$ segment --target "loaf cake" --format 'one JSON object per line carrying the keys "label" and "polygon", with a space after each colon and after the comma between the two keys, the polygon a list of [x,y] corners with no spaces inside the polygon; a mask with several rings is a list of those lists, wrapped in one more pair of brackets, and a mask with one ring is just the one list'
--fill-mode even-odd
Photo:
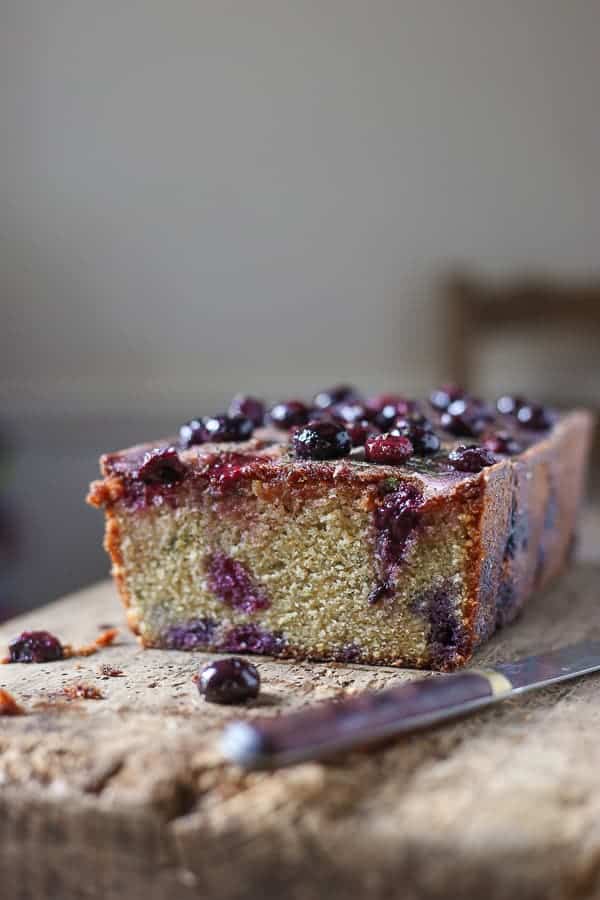
{"label": "loaf cake", "polygon": [[317,395],[310,405],[295,400],[276,404],[267,413],[258,399],[236,396],[226,414],[190,420],[177,436],[102,456],[102,480],[92,483],[88,501],[106,512],[105,544],[130,625],[145,647],[267,654],[273,656],[450,670],[467,662],[478,645],[517,614],[532,591],[540,589],[563,568],[571,552],[593,421],[586,410],[559,413],[516,396],[501,396],[494,407],[452,386],[441,387],[420,403],[395,394],[366,399],[342,385]]}

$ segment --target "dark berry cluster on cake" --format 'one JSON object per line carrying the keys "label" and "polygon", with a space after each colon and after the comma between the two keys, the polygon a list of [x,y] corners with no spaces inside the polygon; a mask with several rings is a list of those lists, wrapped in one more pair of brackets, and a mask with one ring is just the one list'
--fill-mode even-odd
{"label": "dark berry cluster on cake", "polygon": [[174,437],[102,457],[103,480],[92,485],[89,501],[107,511],[106,545],[130,622],[145,646],[263,653],[282,656],[450,669],[468,660],[477,645],[516,614],[531,591],[558,572],[568,557],[582,485],[592,420],[586,411],[560,414],[518,396],[504,395],[493,406],[452,385],[444,385],[422,403],[396,393],[365,397],[352,387],[341,385],[317,393],[310,404],[294,398],[267,407],[257,398],[238,394],[225,412],[188,420]]}

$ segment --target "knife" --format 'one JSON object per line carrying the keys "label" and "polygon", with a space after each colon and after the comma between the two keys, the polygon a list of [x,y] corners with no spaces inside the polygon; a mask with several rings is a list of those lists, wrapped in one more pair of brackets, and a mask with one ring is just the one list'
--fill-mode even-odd
{"label": "knife", "polygon": [[251,721],[235,721],[226,727],[221,738],[221,749],[226,759],[246,769],[270,769],[329,757],[340,752],[360,748],[454,718],[518,695],[600,670],[600,641],[585,641],[534,656],[484,669],[471,669],[457,674],[428,677],[376,692],[364,692],[346,699],[326,701],[302,711]]}

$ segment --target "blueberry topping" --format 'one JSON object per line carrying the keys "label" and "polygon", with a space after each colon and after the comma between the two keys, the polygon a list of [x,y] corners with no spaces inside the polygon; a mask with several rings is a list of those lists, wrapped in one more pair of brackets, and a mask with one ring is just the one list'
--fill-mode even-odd
{"label": "blueberry topping", "polygon": [[475,473],[480,472],[483,468],[494,465],[496,461],[490,451],[481,446],[473,445],[467,446],[463,445],[459,445],[448,454],[448,461],[452,468],[462,472]]}
{"label": "blueberry topping", "polygon": [[413,405],[412,401],[407,400],[403,395],[397,394],[382,393],[369,398],[366,404],[367,408],[375,414],[379,413],[387,406],[396,406],[400,410],[397,415],[408,413]]}
{"label": "blueberry topping", "polygon": [[247,440],[251,437],[254,429],[253,421],[245,416],[222,414],[223,415],[210,416],[199,419],[193,419],[181,426],[179,433],[181,445],[187,447],[204,443],[208,441],[217,442],[239,442]]}
{"label": "blueberry topping", "polygon": [[402,463],[412,455],[414,451],[413,446],[409,438],[398,434],[399,435],[389,433],[385,434],[368,436],[365,446],[365,456],[368,461],[373,463],[393,465]]}
{"label": "blueberry topping", "polygon": [[357,447],[364,446],[368,437],[371,435],[377,434],[377,428],[372,423],[365,419],[362,419],[346,424],[345,428],[350,437],[353,447]]}
{"label": "blueberry topping", "polygon": [[236,417],[242,416],[250,420],[255,427],[260,427],[264,424],[265,409],[264,404],[258,399],[248,395],[238,394],[231,401],[228,411],[229,416]]}
{"label": "blueberry topping", "polygon": [[172,485],[183,480],[186,473],[186,467],[180,458],[175,448],[168,447],[163,449],[158,448],[148,452],[144,456],[143,461],[138,470],[138,477],[146,484],[155,484]]}
{"label": "blueberry topping", "polygon": [[485,429],[487,424],[493,417],[485,406],[477,401],[466,399],[459,399],[451,402],[446,411],[442,413],[440,420],[441,427],[452,434],[458,436],[469,436],[474,437],[480,435]]}
{"label": "blueberry topping", "polygon": [[272,407],[269,412],[269,418],[272,424],[283,430],[288,430],[294,427],[306,424],[309,418],[309,411],[307,406],[303,402],[292,400],[285,402],[279,403]]}
{"label": "blueberry topping", "polygon": [[42,663],[61,660],[64,655],[62,644],[55,636],[46,631],[25,631],[9,643],[9,651],[10,661],[14,663]]}
{"label": "blueberry topping", "polygon": [[526,401],[525,398],[519,395],[504,395],[498,398],[496,405],[498,412],[504,415],[515,415],[520,408],[526,405]]}
{"label": "blueberry topping", "polygon": [[449,384],[445,384],[431,393],[429,400],[432,407],[441,412],[445,411],[452,402],[464,398],[466,393],[463,389],[456,385]]}
{"label": "blueberry topping", "polygon": [[331,417],[343,423],[348,424],[361,420],[368,420],[372,417],[370,411],[364,404],[357,402],[347,402],[335,404],[327,411]]}
{"label": "blueberry topping", "polygon": [[248,440],[252,435],[254,428],[252,421],[244,416],[219,415],[217,416],[205,417],[202,421],[205,436],[205,440],[215,442],[239,442]]}
{"label": "blueberry topping", "polygon": [[493,453],[500,455],[505,455],[512,456],[521,453],[523,449],[522,445],[508,432],[504,431],[500,431],[487,436],[483,442],[483,447]]}
{"label": "blueberry topping", "polygon": [[542,405],[536,404],[527,404],[520,407],[517,412],[517,420],[522,427],[533,430],[545,430],[551,427],[552,420],[548,412]]}
{"label": "blueberry topping", "polygon": [[255,666],[243,659],[234,657],[213,661],[202,668],[197,679],[197,685],[200,693],[207,701],[222,704],[232,704],[241,703],[257,697],[260,689],[260,675]]}
{"label": "blueberry topping", "polygon": [[359,399],[359,395],[355,388],[348,385],[338,385],[321,391],[315,395],[313,402],[314,406],[318,409],[327,409],[335,404],[346,402],[353,402]]}
{"label": "blueberry topping", "polygon": [[302,459],[312,459],[317,460],[342,458],[350,453],[352,442],[347,430],[343,426],[331,421],[323,420],[310,422],[296,431],[293,437],[293,444],[296,457]]}
{"label": "blueberry topping", "polygon": [[204,443],[206,439],[202,419],[193,419],[182,425],[179,430],[180,443],[185,448]]}
{"label": "blueberry topping", "polygon": [[368,408],[374,421],[382,431],[388,431],[393,425],[396,419],[406,416],[414,410],[415,406],[414,401],[409,400],[400,395],[381,394],[368,401]]}
{"label": "blueberry topping", "polygon": [[439,438],[435,432],[430,421],[420,414],[415,414],[409,417],[397,419],[390,434],[398,434],[408,438],[413,446],[415,454],[423,456],[434,454],[440,449],[441,443]]}

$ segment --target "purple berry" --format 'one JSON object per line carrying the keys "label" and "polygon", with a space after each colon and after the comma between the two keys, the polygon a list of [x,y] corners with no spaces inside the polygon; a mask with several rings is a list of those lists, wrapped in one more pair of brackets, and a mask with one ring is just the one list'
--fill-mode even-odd
{"label": "purple berry", "polygon": [[412,443],[407,437],[399,435],[389,434],[382,434],[380,435],[373,435],[368,438],[365,445],[365,456],[367,461],[380,464],[394,465],[401,464],[413,454],[414,450]]}
{"label": "purple berry", "polygon": [[303,425],[309,420],[309,411],[306,405],[300,401],[293,400],[285,402],[279,403],[272,407],[269,412],[269,419],[274,426],[283,430],[289,430],[294,427]]}
{"label": "purple berry", "polygon": [[467,446],[463,445],[459,445],[448,454],[448,461],[452,468],[462,472],[475,473],[479,472],[484,468],[494,465],[496,461],[494,457],[490,451],[481,446],[473,445]]}
{"label": "purple berry", "polygon": [[196,650],[205,648],[213,642],[217,624],[214,620],[207,618],[200,619],[191,619],[186,625],[176,626],[172,626],[167,632],[164,639],[165,646],[170,649],[183,650]]}
{"label": "purple berry", "polygon": [[372,423],[365,419],[362,419],[346,424],[345,428],[350,437],[353,447],[357,447],[364,446],[368,437],[377,433],[377,428]]}
{"label": "purple berry", "polygon": [[415,416],[397,419],[390,434],[398,434],[409,438],[413,446],[415,454],[423,456],[434,454],[440,449],[441,443],[439,437],[434,432],[432,424],[424,417],[420,415],[413,415]]}
{"label": "purple berry", "polygon": [[181,446],[185,448],[204,443],[206,439],[202,419],[193,419],[182,425],[179,430],[179,434]]}
{"label": "purple berry", "polygon": [[10,661],[14,663],[41,663],[61,660],[64,655],[62,644],[55,636],[46,631],[25,631],[9,643],[9,649]]}
{"label": "purple berry", "polygon": [[488,422],[493,418],[488,409],[477,401],[464,399],[452,401],[446,411],[441,415],[440,424],[443,429],[457,436],[477,436],[484,431]]}
{"label": "purple berry", "polygon": [[445,384],[431,393],[429,400],[430,404],[438,411],[445,411],[452,402],[464,398],[466,393],[463,389],[456,385],[450,384]]}
{"label": "purple berry", "polygon": [[536,404],[527,404],[519,408],[517,412],[517,419],[520,425],[524,428],[539,431],[546,430],[552,426],[552,420],[548,412],[542,405]]}
{"label": "purple berry", "polygon": [[209,589],[226,605],[250,614],[270,606],[270,602],[262,587],[257,584],[251,574],[241,562],[223,553],[215,553],[207,559],[207,581]]}
{"label": "purple berry", "polygon": [[313,402],[314,407],[324,410],[336,404],[344,402],[353,402],[359,399],[359,394],[353,386],[345,385],[338,385],[321,391],[315,395]]}
{"label": "purple berry", "polygon": [[155,484],[172,485],[183,480],[186,473],[186,468],[175,448],[169,447],[163,449],[157,448],[146,453],[137,474],[140,480],[146,484]]}
{"label": "purple berry", "polygon": [[393,425],[396,419],[409,415],[414,410],[415,406],[414,402],[400,395],[382,394],[370,399],[367,405],[370,416],[377,425],[383,431],[388,431]]}
{"label": "purple berry", "polygon": [[335,404],[327,410],[333,419],[338,420],[346,425],[360,420],[367,420],[371,418],[371,414],[364,404],[356,402],[348,402]]}
{"label": "purple berry", "polygon": [[202,421],[206,441],[215,442],[239,442],[248,440],[252,435],[254,428],[252,421],[244,416],[240,416],[218,415],[220,416],[205,417]]}
{"label": "purple berry", "polygon": [[293,436],[293,444],[296,458],[317,460],[330,459],[337,459],[348,455],[352,446],[351,438],[344,427],[332,421],[324,420],[320,421],[312,421],[297,430]]}
{"label": "purple berry", "polygon": [[238,394],[231,401],[228,411],[229,416],[234,417],[242,416],[250,420],[255,427],[259,427],[263,425],[264,421],[265,409],[264,404],[259,399],[243,394]]}
{"label": "purple berry", "polygon": [[[414,484],[402,484],[395,490],[386,494],[374,513],[374,523],[377,534],[376,545],[377,554],[389,577],[392,567],[402,560],[409,539],[418,521],[419,512],[423,502],[421,489]],[[374,604],[393,591],[393,583],[386,577],[379,581],[369,596],[369,603]]]}
{"label": "purple berry", "polygon": [[207,701],[222,704],[232,704],[241,703],[257,697],[260,689],[260,675],[255,666],[243,659],[235,657],[213,661],[202,668],[197,679],[197,685],[200,693]]}
{"label": "purple berry", "polygon": [[504,395],[498,398],[496,405],[498,412],[504,415],[515,415],[520,408],[526,405],[526,401],[525,398],[519,395]]}
{"label": "purple berry", "polygon": [[367,408],[375,415],[379,413],[387,406],[396,406],[399,410],[395,415],[406,415],[411,409],[414,403],[406,399],[403,395],[397,394],[382,393],[369,398],[366,403]]}
{"label": "purple berry", "polygon": [[500,455],[506,455],[510,456],[517,455],[522,452],[523,448],[521,444],[508,432],[504,431],[500,431],[487,436],[483,442],[483,447],[493,453]]}
{"label": "purple berry", "polygon": [[263,654],[274,656],[284,655],[286,650],[286,640],[280,632],[269,632],[253,624],[248,624],[234,626],[227,631],[219,642],[219,649],[225,652],[237,652]]}

